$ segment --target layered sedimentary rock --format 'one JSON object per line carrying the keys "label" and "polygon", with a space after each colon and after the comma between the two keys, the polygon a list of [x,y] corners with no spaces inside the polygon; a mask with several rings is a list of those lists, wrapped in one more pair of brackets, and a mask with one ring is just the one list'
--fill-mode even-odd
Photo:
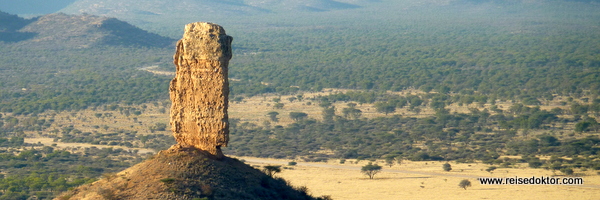
{"label": "layered sedimentary rock", "polygon": [[210,153],[222,159],[223,155],[220,148],[226,146],[229,140],[228,117],[227,111],[228,105],[228,63],[232,56],[231,43],[233,38],[227,35],[221,26],[210,23],[199,22],[186,25],[183,37],[177,44],[174,60],[176,67],[176,75],[170,84],[170,97],[172,101],[171,114],[171,124],[174,136],[179,145],[192,146]]}

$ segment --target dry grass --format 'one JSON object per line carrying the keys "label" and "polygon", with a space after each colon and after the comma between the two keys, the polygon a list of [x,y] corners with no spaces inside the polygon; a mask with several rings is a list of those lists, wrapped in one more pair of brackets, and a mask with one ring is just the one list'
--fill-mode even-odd
{"label": "dry grass", "polygon": [[[267,113],[274,111],[278,112],[280,120],[276,123],[270,122],[274,125],[286,125],[294,122],[289,116],[289,112],[304,112],[308,114],[309,118],[313,118],[318,120],[322,120],[322,108],[318,106],[318,102],[306,100],[312,98],[319,96],[325,96],[334,93],[351,91],[344,89],[324,89],[323,92],[309,93],[303,93],[304,100],[290,102],[288,99],[297,95],[278,95],[268,94],[246,98],[240,103],[230,102],[229,113],[230,117],[239,119],[243,122],[250,122],[260,125],[265,121],[270,121]],[[471,113],[470,109],[476,109],[480,110],[489,109],[494,105],[488,103],[481,105],[475,103],[459,106],[457,102],[446,107],[452,113]],[[436,113],[434,110],[428,107],[420,107],[421,111],[417,113],[408,109],[407,107],[398,109],[393,113],[389,113],[390,116],[398,114],[407,117],[413,117],[420,118],[430,116]],[[356,108],[362,110],[362,117],[367,118],[385,117],[385,114],[377,112],[373,104],[358,104]],[[539,107],[543,110],[550,110],[554,108],[569,109],[569,106],[561,106],[560,101],[567,101],[565,97],[556,97],[554,100]],[[389,93],[403,96],[412,95],[423,95],[424,92],[417,90],[407,90],[398,92],[389,92]],[[500,109],[506,111],[514,104],[509,101],[497,101],[496,106]],[[337,102],[332,105],[336,107],[336,115],[342,116],[342,109],[347,107],[348,102]],[[282,109],[276,109],[273,107],[275,98],[279,98],[285,105]],[[307,105],[309,101],[311,105]]]}
{"label": "dry grass", "polygon": [[[576,171],[576,177],[583,177],[585,182],[583,186],[535,185],[481,185],[475,178],[480,177],[513,177],[552,176],[553,172],[540,169],[532,169],[522,166],[515,168],[499,168],[490,174],[484,170],[490,166],[481,163],[459,164],[451,162],[453,170],[445,173],[442,168],[443,162],[414,162],[406,161],[400,166],[396,165],[391,168],[384,166],[384,170],[389,169],[404,172],[382,172],[376,175],[374,179],[370,179],[359,171],[360,166],[366,165],[368,161],[362,161],[358,164],[350,164],[348,159],[345,164],[339,164],[339,159],[327,163],[326,167],[306,166],[306,163],[298,162],[298,166],[286,166],[294,169],[284,169],[278,176],[286,179],[296,186],[307,186],[314,196],[329,195],[334,199],[376,199],[381,200],[412,199],[537,199],[597,199],[600,194],[600,176],[594,171]],[[459,182],[464,179],[471,180],[472,186],[464,190],[458,186]],[[289,162],[289,160],[277,160],[269,159],[265,162],[279,161],[280,164]],[[383,161],[379,161],[378,165],[384,165]],[[244,158],[247,160],[251,160],[256,158]],[[251,165],[257,163],[248,161]],[[318,163],[323,166],[326,163]]]}
{"label": "dry grass", "polygon": [[[169,124],[169,111],[170,107],[167,100],[165,105],[161,102],[131,106],[143,111],[141,115],[134,115],[126,116],[118,111],[105,110],[101,108],[93,109],[88,109],[76,112],[63,111],[58,113],[51,111],[38,115],[44,119],[53,116],[55,121],[54,126],[47,130],[58,129],[64,126],[73,125],[76,129],[86,132],[101,131],[103,132],[121,130],[131,130],[143,135],[150,134],[149,127],[157,123],[162,123]],[[288,99],[297,95],[280,95],[268,94],[246,98],[241,102],[230,102],[228,111],[230,118],[238,119],[242,122],[249,122],[262,126],[265,121],[269,121],[273,125],[286,125],[294,122],[289,116],[289,112],[302,112],[307,113],[309,118],[322,120],[322,112],[323,108],[319,107],[318,102],[307,100],[319,96],[325,96],[333,93],[350,91],[339,89],[326,89],[322,92],[310,93],[303,93],[304,100],[300,101],[296,100],[291,103]],[[425,107],[421,107],[421,112],[418,113],[408,110],[408,108],[396,109],[396,112],[387,115],[393,115],[398,114],[407,117],[417,117],[417,118],[430,116],[435,113],[431,108]],[[450,112],[467,113],[471,112],[469,109],[475,108],[481,110],[488,109],[493,105],[489,104],[481,106],[476,103],[460,106],[455,103],[446,107]],[[359,104],[355,107],[362,111],[362,117],[367,118],[385,117],[385,114],[377,112],[373,104]],[[540,107],[547,111],[557,107],[568,110],[568,106],[560,106],[559,101],[566,101],[565,98],[559,97],[546,105]],[[348,102],[337,102],[332,105],[336,107],[336,115],[342,116],[342,109],[347,107]],[[422,95],[423,92],[416,90],[405,90],[407,91],[395,92],[392,94],[405,95]],[[267,114],[273,110],[279,113],[279,122],[272,122]],[[512,102],[497,102],[496,104],[500,109],[507,110],[512,106]],[[277,109],[273,107],[275,98],[281,99],[280,102],[285,104],[282,109]],[[99,119],[95,114],[104,114]],[[169,134],[169,127],[164,134]],[[100,128],[93,127],[98,125]],[[107,130],[103,130],[106,126]],[[162,110],[166,112],[159,112]]]}
{"label": "dry grass", "polygon": [[[170,135],[170,126],[165,130],[152,133],[149,128],[157,123],[169,124],[169,103],[167,101],[124,107],[133,107],[143,112],[140,116],[132,114],[127,116],[117,110],[113,111],[100,108],[83,110],[76,112],[65,111],[61,112],[48,111],[39,115],[40,118],[55,119],[53,125],[44,132],[31,131],[27,133],[29,138],[39,138],[44,139],[42,143],[50,143],[44,138],[55,137],[50,130],[60,130],[65,127],[70,126],[83,132],[113,133],[122,130],[133,132],[134,130],[138,135],[159,134],[165,134]],[[309,118],[322,120],[322,109],[318,102],[309,100],[319,96],[325,96],[333,93],[350,91],[339,89],[326,89],[322,92],[312,93],[303,93],[304,100],[290,102],[288,99],[297,95],[278,95],[268,94],[246,98],[241,102],[230,102],[229,114],[230,118],[238,119],[242,122],[249,122],[263,127],[267,121],[271,126],[280,125],[284,126],[294,122],[289,116],[290,112],[306,112]],[[389,115],[399,114],[408,117],[426,117],[436,113],[430,108],[421,107],[421,112],[417,114],[407,108],[397,109],[395,113],[390,113]],[[492,107],[489,103],[482,106],[476,103],[460,106],[455,103],[446,107],[452,112],[467,113],[474,108],[481,110]],[[359,104],[355,107],[362,111],[362,118],[368,118],[385,117],[385,114],[377,112],[373,104]],[[567,97],[557,97],[552,101],[545,104],[541,109],[548,110],[558,107],[564,109],[569,109],[569,106],[562,106],[559,102],[567,102]],[[349,102],[337,102],[332,105],[336,107],[336,115],[342,116],[341,110],[346,107]],[[422,95],[423,91],[415,90],[407,90],[393,93],[400,95]],[[272,122],[266,113],[273,111],[279,112],[279,122]],[[512,102],[499,102],[495,103],[501,110],[507,110],[512,106]],[[565,129],[561,130],[558,137],[562,138],[564,134],[572,133],[573,124],[567,124]],[[273,108],[275,98],[279,98],[286,105],[281,109]],[[533,130],[524,139],[546,132],[543,130]],[[29,117],[19,116],[20,120],[25,120]],[[95,114],[103,114],[96,118]],[[62,145],[73,145],[71,143]]]}

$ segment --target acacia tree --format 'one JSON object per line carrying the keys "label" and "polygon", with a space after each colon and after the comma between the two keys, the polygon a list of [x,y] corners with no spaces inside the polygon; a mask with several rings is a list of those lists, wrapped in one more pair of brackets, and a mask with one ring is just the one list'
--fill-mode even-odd
{"label": "acacia tree", "polygon": [[276,109],[282,109],[284,106],[284,104],[282,103],[275,103],[273,107]]}
{"label": "acacia tree", "polygon": [[444,165],[443,163],[443,170],[446,171],[451,171],[452,169],[450,164],[449,163],[445,163]]}
{"label": "acacia tree", "polygon": [[361,172],[368,176],[369,176],[370,179],[373,179],[374,175],[380,172],[382,168],[383,167],[376,165],[378,164],[373,165],[370,161],[369,163],[361,168]]}
{"label": "acacia tree", "polygon": [[264,170],[263,171],[268,175],[271,177],[273,177],[274,174],[281,172],[281,166],[277,166],[267,165],[268,166],[264,166]]}
{"label": "acacia tree", "polygon": [[356,103],[348,103],[347,105],[348,107],[343,109],[342,112],[345,118],[350,118],[357,119],[361,116],[362,112],[361,110],[356,108]]}
{"label": "acacia tree", "polygon": [[293,119],[295,121],[300,121],[304,119],[308,116],[306,113],[302,112],[290,112],[289,114],[291,119]]}
{"label": "acacia tree", "polygon": [[468,179],[464,179],[459,183],[459,187],[460,187],[466,190],[467,187],[471,187],[471,183]]}
{"label": "acacia tree", "polygon": [[385,102],[376,102],[375,105],[377,112],[384,113],[387,115],[390,113],[396,112],[395,111],[396,108],[395,105]]}
{"label": "acacia tree", "polygon": [[275,122],[279,122],[278,121],[277,115],[279,115],[279,113],[275,111],[272,111],[268,113],[268,115],[271,121]]}
{"label": "acacia tree", "polygon": [[332,107],[324,107],[323,110],[322,114],[323,116],[323,120],[326,122],[333,122],[335,115],[335,106],[330,106]]}
{"label": "acacia tree", "polygon": [[392,167],[394,164],[395,158],[396,160],[396,155],[387,155],[386,157],[385,155],[385,159],[386,165],[389,165],[387,166]]}

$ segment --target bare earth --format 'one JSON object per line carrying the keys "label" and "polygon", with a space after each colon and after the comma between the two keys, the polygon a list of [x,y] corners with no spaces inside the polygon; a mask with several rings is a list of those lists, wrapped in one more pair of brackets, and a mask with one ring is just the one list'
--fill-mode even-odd
{"label": "bare earth", "polygon": [[[357,164],[350,164],[351,160],[347,160],[345,164],[339,164],[339,160],[333,160],[326,163],[310,163],[295,161],[299,164],[295,166],[286,165],[292,160],[283,160],[241,157],[248,164],[256,166],[268,164],[285,166],[293,169],[283,169],[281,173],[276,175],[289,181],[296,186],[307,186],[314,196],[329,195],[334,199],[376,199],[381,200],[412,199],[527,199],[535,200],[540,199],[567,199],[594,200],[600,198],[600,177],[593,171],[582,172],[578,170],[573,177],[583,177],[584,185],[483,185],[476,181],[478,177],[526,177],[554,176],[551,171],[540,169],[532,169],[522,166],[515,168],[499,168],[491,173],[484,171],[490,166],[482,163],[459,164],[451,162],[453,170],[445,173],[442,169],[443,162],[418,162],[404,161],[401,166],[395,165],[390,168],[381,161],[377,163],[385,169],[377,175],[372,180],[360,172],[361,166],[366,165],[368,161],[361,161]],[[464,179],[469,179],[473,185],[466,190],[458,187],[458,183]],[[558,171],[556,177],[562,177]]]}

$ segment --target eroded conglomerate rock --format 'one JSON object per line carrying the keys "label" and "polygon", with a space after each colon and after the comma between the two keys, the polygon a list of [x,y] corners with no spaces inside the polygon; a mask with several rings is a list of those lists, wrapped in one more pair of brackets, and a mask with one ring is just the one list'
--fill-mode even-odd
{"label": "eroded conglomerate rock", "polygon": [[174,56],[174,63],[176,67],[176,75],[170,85],[170,97],[172,102],[171,113],[171,124],[174,136],[179,145],[192,146],[208,152],[220,158],[224,157],[220,148],[227,145],[229,139],[228,118],[227,110],[228,106],[228,63],[232,56],[231,46],[232,38],[226,34],[224,29],[220,26],[212,23],[197,22],[186,25],[183,37],[177,44],[176,52]]}
{"label": "eroded conglomerate rock", "polygon": [[283,179],[275,179],[236,159],[224,157],[219,148],[228,144],[227,95],[228,97],[227,66],[231,56],[230,46],[232,38],[226,35],[222,27],[207,23],[194,23],[186,26],[184,37],[178,43],[174,61],[177,68],[176,76],[171,83],[170,92],[172,101],[171,120],[175,137],[178,143],[150,158],[117,174],[108,176],[93,183],[81,186],[60,195],[55,200],[71,199],[84,200],[107,200],[116,199],[139,200],[157,199],[180,200],[200,199],[231,200],[243,199],[304,200],[315,200],[303,190],[296,190]]}

